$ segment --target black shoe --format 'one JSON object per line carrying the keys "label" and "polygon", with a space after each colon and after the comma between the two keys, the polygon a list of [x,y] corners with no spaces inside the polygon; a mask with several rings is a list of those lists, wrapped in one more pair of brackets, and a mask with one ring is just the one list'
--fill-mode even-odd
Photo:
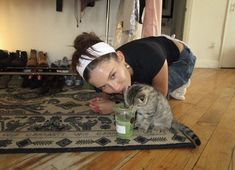
{"label": "black shoe", "polygon": [[11,78],[11,76],[9,75],[1,75],[0,78],[0,89],[3,89],[8,87],[8,84]]}
{"label": "black shoe", "polygon": [[8,52],[9,51],[4,50],[0,50],[0,67],[7,67],[9,65],[10,59]]}
{"label": "black shoe", "polygon": [[30,79],[29,81],[28,76],[21,76],[23,80],[21,87],[24,88],[29,88],[30,86]]}
{"label": "black shoe", "polygon": [[42,80],[38,80],[38,76],[32,76],[32,78],[30,80],[30,85],[29,85],[31,89],[40,88],[42,86],[43,82]]}
{"label": "black shoe", "polygon": [[8,83],[8,88],[16,88],[14,89],[19,88],[22,86],[23,80],[21,76],[17,75],[12,75],[10,81]]}
{"label": "black shoe", "polygon": [[11,52],[10,51],[9,56],[10,59],[8,64],[7,67],[14,67],[13,63],[12,62],[16,60],[17,60],[18,56],[17,57],[17,53],[13,52]]}
{"label": "black shoe", "polygon": [[27,54],[27,52],[25,51],[21,51],[17,50],[16,53],[12,53],[12,58],[13,58],[15,59],[12,59],[11,64],[12,67],[25,67],[28,59]]}

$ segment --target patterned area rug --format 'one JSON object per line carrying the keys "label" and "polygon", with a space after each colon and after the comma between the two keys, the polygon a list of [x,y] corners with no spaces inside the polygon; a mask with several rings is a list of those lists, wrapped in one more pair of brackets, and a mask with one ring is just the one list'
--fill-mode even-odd
{"label": "patterned area rug", "polygon": [[114,119],[114,115],[99,115],[89,110],[88,103],[89,100],[98,94],[91,90],[80,90],[76,88],[69,88],[71,89],[66,89],[62,92],[49,96],[40,96],[36,90],[24,89],[0,89],[0,153],[23,153],[50,152],[65,152],[88,151],[120,150],[141,149],[175,148],[178,147],[195,147],[194,145],[185,135],[181,134],[176,136],[169,131],[159,134],[143,134],[135,130],[134,135],[130,140],[123,140],[116,138],[116,133]]}

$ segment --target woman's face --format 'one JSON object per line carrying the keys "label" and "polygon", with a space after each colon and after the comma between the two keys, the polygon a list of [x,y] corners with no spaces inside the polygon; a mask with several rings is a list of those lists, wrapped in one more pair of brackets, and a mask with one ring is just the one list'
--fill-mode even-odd
{"label": "woman's face", "polygon": [[90,72],[90,78],[89,83],[100,89],[104,92],[109,94],[112,93],[118,93],[122,94],[127,87],[131,85],[131,76],[130,71],[125,65],[125,61],[119,59],[118,61],[114,59],[110,59],[100,63],[97,67]]}

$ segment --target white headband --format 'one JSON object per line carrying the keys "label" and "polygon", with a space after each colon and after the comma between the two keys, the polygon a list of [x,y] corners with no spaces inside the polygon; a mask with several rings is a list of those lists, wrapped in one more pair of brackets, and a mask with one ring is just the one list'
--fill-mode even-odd
{"label": "white headband", "polygon": [[108,44],[103,42],[98,42],[100,43],[95,44],[87,49],[87,52],[93,56],[97,57],[96,58],[92,58],[86,55],[81,55],[81,57],[79,59],[79,65],[76,66],[76,68],[80,75],[84,79],[83,75],[84,71],[88,64],[89,64],[95,59],[106,54],[115,52],[115,49]]}

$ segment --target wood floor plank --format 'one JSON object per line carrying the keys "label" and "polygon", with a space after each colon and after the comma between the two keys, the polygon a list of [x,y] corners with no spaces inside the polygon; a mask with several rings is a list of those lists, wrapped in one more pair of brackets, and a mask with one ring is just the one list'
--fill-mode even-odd
{"label": "wood floor plank", "polygon": [[103,153],[102,155],[91,162],[83,167],[83,169],[88,169],[90,170],[95,169],[99,169],[106,170],[113,169],[115,167],[120,166],[124,164],[134,157],[139,151],[138,150],[134,150],[134,151],[113,151]]}
{"label": "wood floor plank", "polygon": [[210,111],[209,111],[201,117],[198,121],[199,122],[204,122],[218,124],[218,123],[223,115],[225,110],[227,109],[228,105],[230,102],[233,96],[233,94],[235,91],[235,89],[228,88],[223,91],[223,92],[218,98],[215,102],[211,107]]}
{"label": "wood floor plank", "polygon": [[208,143],[207,146],[200,157],[200,158],[196,165],[194,169],[207,169],[216,170],[229,169],[230,165],[234,160],[234,157],[232,157],[232,152],[234,151],[235,139],[235,125],[234,127],[235,121],[235,115],[234,117],[235,109],[235,95],[234,95],[227,110],[222,118],[213,135],[211,139]]}

